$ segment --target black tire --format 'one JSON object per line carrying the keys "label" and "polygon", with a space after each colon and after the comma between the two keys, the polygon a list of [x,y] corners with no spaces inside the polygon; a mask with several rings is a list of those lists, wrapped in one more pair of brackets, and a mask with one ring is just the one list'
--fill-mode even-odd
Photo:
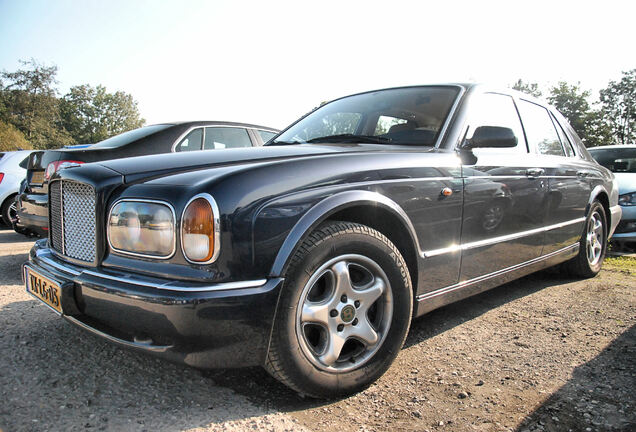
{"label": "black tire", "polygon": [[[580,246],[578,255],[565,263],[565,268],[570,275],[575,277],[586,278],[594,277],[601,269],[607,248],[607,233],[608,229],[605,210],[600,202],[594,201],[591,206],[587,216],[583,232],[579,244]],[[595,240],[590,237],[590,232],[596,222],[600,222],[600,229],[596,230]],[[598,254],[594,253],[591,257],[590,248],[598,242],[597,248]]]}
{"label": "black tire", "polygon": [[[269,352],[265,367],[279,381],[301,394],[318,398],[330,398],[348,395],[362,390],[378,379],[389,367],[401,349],[409,329],[413,306],[413,294],[409,272],[404,260],[397,248],[381,233],[364,225],[346,222],[331,222],[318,227],[296,251],[285,273],[285,280],[273,328]],[[323,364],[316,347],[321,337],[327,341],[323,351],[328,351],[329,344],[336,339],[347,340],[341,345],[342,349],[331,350],[333,362]],[[325,321],[326,325],[303,322],[305,309],[314,305],[325,310],[330,309]],[[362,327],[375,329],[376,342],[366,344],[355,337]],[[360,302],[353,297],[379,289],[379,297],[360,297]],[[338,294],[343,280],[347,280],[350,296]],[[326,300],[312,300],[315,290],[321,291]],[[333,281],[332,288],[314,288],[321,284],[328,285],[327,280]],[[319,335],[310,341],[307,332],[314,332]],[[337,303],[342,308],[340,313],[331,307]],[[337,266],[345,272],[331,271]],[[346,324],[333,324],[334,319]],[[335,333],[333,325],[337,325],[339,333]],[[357,283],[363,289],[357,291]]]}
{"label": "black tire", "polygon": [[12,219],[15,218],[15,199],[16,195],[12,195],[7,198],[0,207],[0,216],[2,217],[2,221],[7,227],[12,227]]}

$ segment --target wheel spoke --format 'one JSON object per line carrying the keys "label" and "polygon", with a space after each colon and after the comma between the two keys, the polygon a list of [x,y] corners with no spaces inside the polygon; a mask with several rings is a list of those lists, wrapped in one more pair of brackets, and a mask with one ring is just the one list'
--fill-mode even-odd
{"label": "wheel spoke", "polygon": [[329,339],[327,345],[323,354],[318,358],[322,363],[326,365],[331,366],[336,362],[339,356],[346,341],[346,338],[335,332],[329,331]]}
{"label": "wheel spoke", "polygon": [[331,270],[335,276],[336,281],[335,284],[336,284],[335,295],[338,297],[342,295],[352,296],[354,292],[351,281],[348,265],[347,261],[340,261],[332,265]]}
{"label": "wheel spoke", "polygon": [[360,322],[355,326],[351,328],[351,336],[355,337],[365,343],[367,347],[375,345],[378,341],[378,334],[372,327],[369,323],[366,317],[361,317]]}
{"label": "wheel spoke", "polygon": [[385,283],[380,279],[376,278],[373,284],[368,288],[361,291],[355,291],[355,296],[361,303],[360,307],[362,312],[366,312],[384,292],[386,289]]}
{"label": "wheel spoke", "polygon": [[329,308],[327,304],[319,304],[305,303],[302,308],[301,319],[303,323],[311,322],[316,323],[320,323],[328,326],[329,314]]}

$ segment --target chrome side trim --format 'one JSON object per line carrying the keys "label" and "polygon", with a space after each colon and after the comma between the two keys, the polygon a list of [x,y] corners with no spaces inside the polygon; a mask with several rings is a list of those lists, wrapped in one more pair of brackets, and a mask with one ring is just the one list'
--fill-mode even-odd
{"label": "chrome side trim", "polygon": [[587,219],[584,217],[579,218],[564,222],[530,230],[506,235],[459,245],[453,245],[443,248],[421,252],[421,257],[426,258],[456,252],[462,250],[467,250],[487,246],[493,244],[504,242],[521,238],[528,236],[561,228],[578,223],[583,222]]}
{"label": "chrome side trim", "polygon": [[465,281],[433,291],[419,295],[417,299],[418,302],[433,298],[484,281],[522,268],[548,259],[571,250],[579,248],[579,244],[576,243],[546,255],[535,258],[531,260],[484,275]]}
{"label": "chrome side trim", "polygon": [[[106,235],[108,244],[111,250],[119,254],[140,257],[165,260],[173,257],[176,252],[176,232],[177,228],[176,213],[173,206],[168,202],[159,200],[145,199],[125,198],[115,201],[109,210],[106,222],[107,235]],[[170,209],[173,219],[173,230],[172,249],[170,254],[164,256],[144,254],[135,252],[117,249],[111,244],[110,237],[110,220],[114,207],[121,202],[132,202],[151,203],[163,205]]]}
{"label": "chrome side trim", "polygon": [[[180,238],[181,248],[184,258],[189,262],[194,264],[201,265],[212,263],[217,259],[220,252],[220,212],[217,203],[211,195],[206,193],[201,193],[194,196],[187,202],[181,215],[180,232]],[[183,242],[184,242],[183,228],[185,213],[192,202],[198,198],[202,198],[207,200],[211,207],[213,215],[214,231],[214,249],[212,257],[207,261],[193,261],[186,254]]]}

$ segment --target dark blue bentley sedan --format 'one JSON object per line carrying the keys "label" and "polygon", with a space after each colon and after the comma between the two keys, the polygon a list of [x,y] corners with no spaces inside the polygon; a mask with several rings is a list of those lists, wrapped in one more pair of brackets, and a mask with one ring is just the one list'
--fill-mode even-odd
{"label": "dark blue bentley sedan", "polygon": [[315,397],[333,397],[359,391],[380,377],[399,353],[413,317],[555,264],[577,277],[593,277],[601,268],[608,240],[619,221],[618,189],[612,173],[592,160],[573,129],[555,109],[520,93],[477,85],[448,85],[397,88],[367,92],[332,101],[309,113],[261,147],[152,156],[90,163],[56,172],[49,181],[49,238],[37,241],[24,268],[26,290],[68,321],[115,343],[197,367],[235,367],[260,365],[293,390]]}

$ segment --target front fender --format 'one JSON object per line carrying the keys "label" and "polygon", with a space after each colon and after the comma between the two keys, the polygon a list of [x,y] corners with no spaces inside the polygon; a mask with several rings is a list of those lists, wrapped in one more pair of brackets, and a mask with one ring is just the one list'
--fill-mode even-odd
{"label": "front fender", "polygon": [[403,225],[408,232],[416,251],[420,250],[414,227],[404,210],[394,201],[383,195],[375,192],[355,190],[337,193],[321,200],[304,213],[291,229],[282,244],[277,253],[270,271],[270,277],[279,277],[284,274],[285,268],[297,246],[321,223],[337,212],[347,208],[367,205],[380,207],[392,213]]}

